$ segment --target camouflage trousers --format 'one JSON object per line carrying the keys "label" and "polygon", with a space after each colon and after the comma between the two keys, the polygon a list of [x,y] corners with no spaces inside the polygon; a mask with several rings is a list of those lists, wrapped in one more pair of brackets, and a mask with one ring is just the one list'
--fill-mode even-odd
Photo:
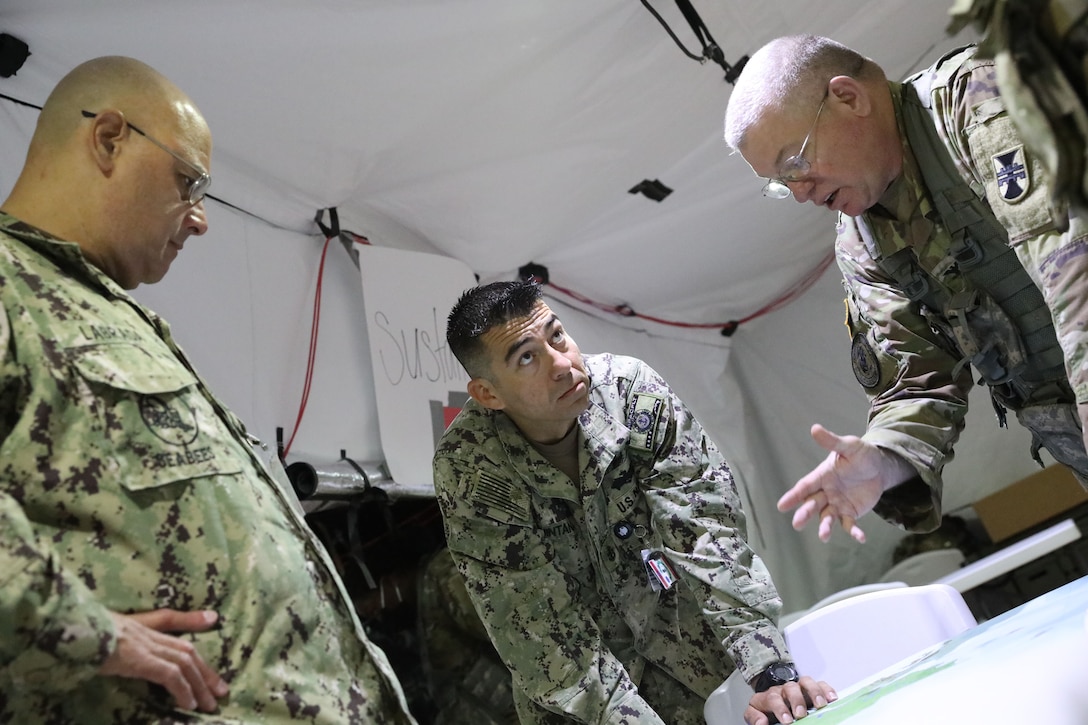
{"label": "camouflage trousers", "polygon": [[698,695],[663,671],[654,667],[647,667],[639,686],[639,691],[648,702],[652,703],[657,713],[665,723],[679,725],[706,725],[703,713],[706,698]]}
{"label": "camouflage trousers", "polygon": [[1033,439],[1031,449],[1032,457],[1043,466],[1039,452],[1041,448],[1045,448],[1057,462],[1069,468],[1084,488],[1088,488],[1088,454],[1085,449],[1081,420],[1078,414],[1077,406],[1070,404],[1056,404],[1027,407],[1017,412],[1017,418],[1024,427],[1031,431]]}
{"label": "camouflage trousers", "polygon": [[[629,713],[622,725],[641,725],[649,723],[664,723],[668,725],[705,725],[704,708],[706,697],[698,694],[657,667],[648,664],[640,679],[638,690],[641,698],[654,710],[642,713]],[[536,725],[557,725],[574,721],[556,713],[548,712],[534,703],[529,701],[519,692],[515,692],[515,698],[522,725],[529,723]],[[724,673],[723,681],[729,673]]]}

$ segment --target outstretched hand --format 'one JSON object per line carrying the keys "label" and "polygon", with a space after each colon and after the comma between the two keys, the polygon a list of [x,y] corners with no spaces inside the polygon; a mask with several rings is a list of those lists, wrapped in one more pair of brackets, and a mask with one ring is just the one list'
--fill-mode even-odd
{"label": "outstretched hand", "polygon": [[817,467],[797,482],[778,502],[777,507],[782,512],[796,508],[792,522],[795,529],[800,530],[813,518],[819,517],[818,537],[825,542],[829,540],[833,527],[837,523],[857,541],[864,544],[865,534],[856,523],[857,519],[875,506],[886,487],[899,482],[906,464],[895,456],[856,436],[840,436],[815,423],[810,430],[813,440],[830,453]]}
{"label": "outstretched hand", "polygon": [[145,680],[162,686],[171,694],[182,709],[212,712],[218,708],[217,698],[224,697],[229,691],[228,684],[202,660],[191,642],[166,633],[197,632],[209,630],[218,619],[216,612],[206,611],[181,612],[169,608],[126,615],[112,612],[118,643],[116,648],[99,669],[99,675],[125,677]]}

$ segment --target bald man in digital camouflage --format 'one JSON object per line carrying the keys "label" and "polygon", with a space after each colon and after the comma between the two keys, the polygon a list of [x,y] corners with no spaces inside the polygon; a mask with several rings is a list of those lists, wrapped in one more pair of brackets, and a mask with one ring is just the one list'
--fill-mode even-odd
{"label": "bald man in digital camouflage", "polygon": [[83,63],[62,79],[43,106],[24,167],[0,213],[0,691],[0,723],[204,722],[414,723],[387,659],[367,638],[329,556],[307,527],[277,460],[263,461],[240,421],[212,394],[174,341],[168,325],[125,291],[161,279],[189,238],[207,231],[204,196],[210,182],[211,137],[205,120],[189,98],[157,71],[131,58],[103,57]]}

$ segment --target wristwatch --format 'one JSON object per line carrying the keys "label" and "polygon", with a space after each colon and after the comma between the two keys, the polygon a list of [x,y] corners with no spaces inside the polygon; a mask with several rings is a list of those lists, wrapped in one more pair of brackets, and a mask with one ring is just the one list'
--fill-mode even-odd
{"label": "wristwatch", "polygon": [[764,692],[772,687],[782,685],[788,682],[795,682],[799,680],[799,674],[792,663],[779,661],[771,664],[753,681],[752,686],[755,692]]}

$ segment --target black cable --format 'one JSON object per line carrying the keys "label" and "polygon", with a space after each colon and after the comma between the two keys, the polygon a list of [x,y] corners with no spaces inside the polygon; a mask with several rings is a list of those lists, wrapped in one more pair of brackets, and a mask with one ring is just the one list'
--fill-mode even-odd
{"label": "black cable", "polygon": [[681,50],[689,57],[702,63],[706,58],[695,54],[688,50],[679,39],[668,24],[658,12],[649,4],[648,0],[641,0],[642,3],[659,22]]}
{"label": "black cable", "polygon": [[256,219],[271,227],[282,230],[296,233],[300,233],[298,229],[282,225],[265,218],[214,195],[207,193],[204,198],[212,199],[222,205],[233,209]]}
{"label": "black cable", "polygon": [[0,98],[8,100],[17,104],[21,105],[38,110],[42,110],[41,106],[38,106],[4,94],[0,93]]}
{"label": "black cable", "polygon": [[692,5],[689,0],[676,0],[676,4],[702,46],[703,52],[701,56],[693,53],[686,48],[662,16],[649,4],[648,0],[641,0],[642,3],[664,28],[677,45],[687,56],[702,63],[711,60],[720,66],[725,72],[725,81],[734,84],[749,57],[743,55],[734,66],[725,61],[724,53],[714,40],[706,25]]}
{"label": "black cable", "polygon": [[676,0],[678,7],[696,36],[700,41],[704,49],[704,56],[710,47],[717,48],[716,44],[704,22],[691,4],[689,0]]}

